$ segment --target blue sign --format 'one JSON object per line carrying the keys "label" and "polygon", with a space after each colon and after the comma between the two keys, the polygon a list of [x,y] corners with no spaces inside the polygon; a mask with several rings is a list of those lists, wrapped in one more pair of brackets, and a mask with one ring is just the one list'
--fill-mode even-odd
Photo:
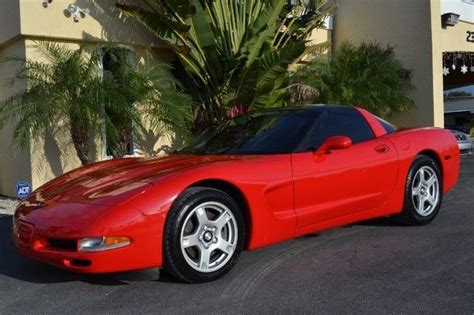
{"label": "blue sign", "polygon": [[16,185],[16,193],[17,197],[21,199],[25,199],[31,194],[32,190],[32,186],[26,181],[19,181]]}

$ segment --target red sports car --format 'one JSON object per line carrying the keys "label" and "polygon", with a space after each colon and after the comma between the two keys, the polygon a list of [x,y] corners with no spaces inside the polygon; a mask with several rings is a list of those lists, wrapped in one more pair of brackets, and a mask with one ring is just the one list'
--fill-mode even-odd
{"label": "red sports car", "polygon": [[444,193],[452,189],[457,180],[460,163],[459,146],[451,132],[436,128],[397,130],[394,126],[362,109],[332,105],[319,105],[251,113],[239,117],[203,134],[196,142],[169,156],[154,158],[129,158],[100,162],[74,170],[42,186],[18,206],[14,217],[13,238],[20,253],[69,270],[86,273],[105,273],[153,267],[162,267],[177,278],[187,282],[202,282],[217,279],[231,270],[243,249],[251,249],[349,223],[384,216],[395,216],[407,225],[422,225],[431,222],[439,211]]}

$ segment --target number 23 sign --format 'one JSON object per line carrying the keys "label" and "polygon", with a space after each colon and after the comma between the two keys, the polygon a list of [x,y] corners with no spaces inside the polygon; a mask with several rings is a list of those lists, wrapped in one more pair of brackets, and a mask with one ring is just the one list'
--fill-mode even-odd
{"label": "number 23 sign", "polygon": [[471,42],[474,43],[474,31],[467,31],[467,36],[466,40],[467,42]]}

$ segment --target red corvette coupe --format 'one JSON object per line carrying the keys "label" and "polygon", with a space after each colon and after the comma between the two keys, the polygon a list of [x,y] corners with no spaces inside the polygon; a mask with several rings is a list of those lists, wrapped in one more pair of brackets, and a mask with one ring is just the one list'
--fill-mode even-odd
{"label": "red corvette coupe", "polygon": [[177,278],[189,282],[202,282],[217,279],[231,270],[243,249],[251,249],[349,223],[384,216],[395,216],[407,225],[422,225],[431,222],[439,211],[444,193],[452,189],[457,180],[460,163],[459,147],[451,132],[436,128],[397,130],[394,126],[364,110],[346,106],[322,105],[268,111],[246,114],[202,135],[196,142],[174,154],[156,158],[130,158],[100,162],[74,170],[42,186],[18,206],[14,217],[13,238],[20,253],[69,270],[86,273],[105,273],[161,266]]}

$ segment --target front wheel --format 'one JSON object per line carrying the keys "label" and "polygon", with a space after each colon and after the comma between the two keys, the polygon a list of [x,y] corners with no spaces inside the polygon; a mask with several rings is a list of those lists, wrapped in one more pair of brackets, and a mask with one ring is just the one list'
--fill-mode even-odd
{"label": "front wheel", "polygon": [[404,209],[399,217],[404,224],[411,225],[424,225],[429,223],[435,218],[439,211],[442,201],[443,194],[442,183],[442,178],[440,168],[437,162],[433,159],[427,156],[417,156],[410,169],[407,177],[405,194]]}
{"label": "front wheel", "polygon": [[168,217],[165,228],[164,251],[164,264],[165,270],[175,277],[186,282],[202,282],[211,281],[221,277],[230,271],[235,264],[244,246],[245,228],[243,216],[236,202],[228,195],[220,190],[203,187],[194,187],[185,191],[175,204]]}

